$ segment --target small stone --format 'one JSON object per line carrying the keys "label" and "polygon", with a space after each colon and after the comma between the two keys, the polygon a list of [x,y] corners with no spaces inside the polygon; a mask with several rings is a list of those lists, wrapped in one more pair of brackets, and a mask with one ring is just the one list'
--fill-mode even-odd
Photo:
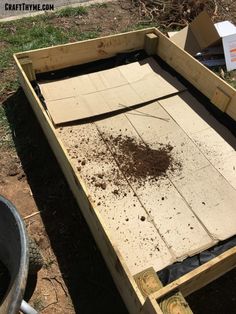
{"label": "small stone", "polygon": [[26,174],[25,176],[25,173],[22,173],[18,175],[17,179],[20,181],[24,178],[25,178]]}
{"label": "small stone", "polygon": [[140,220],[143,221],[145,221],[146,218],[143,216],[141,216]]}
{"label": "small stone", "polygon": [[84,166],[86,164],[86,160],[84,160],[80,163]]}
{"label": "small stone", "polygon": [[14,165],[9,169],[8,174],[8,176],[15,176],[19,174],[20,172],[20,171],[16,165]]}

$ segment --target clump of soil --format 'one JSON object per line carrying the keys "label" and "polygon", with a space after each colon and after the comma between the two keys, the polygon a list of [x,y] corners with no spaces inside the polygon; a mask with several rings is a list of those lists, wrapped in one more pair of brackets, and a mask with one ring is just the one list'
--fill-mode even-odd
{"label": "clump of soil", "polygon": [[182,166],[175,160],[171,154],[173,148],[170,144],[164,145],[160,144],[160,149],[153,149],[148,145],[140,141],[139,142],[128,136],[124,136],[120,135],[117,137],[109,136],[109,138],[112,143],[117,149],[114,155],[118,162],[121,169],[126,176],[130,179],[135,182],[140,182],[143,180],[147,180],[155,181],[161,177],[166,176],[168,170],[173,171],[177,168],[179,168]]}

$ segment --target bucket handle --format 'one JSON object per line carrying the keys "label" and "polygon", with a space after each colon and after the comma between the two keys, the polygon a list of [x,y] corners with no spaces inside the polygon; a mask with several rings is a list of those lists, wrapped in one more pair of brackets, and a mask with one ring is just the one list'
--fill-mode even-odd
{"label": "bucket handle", "polygon": [[26,301],[22,300],[21,306],[20,309],[24,314],[38,314],[38,313],[33,307],[29,305]]}

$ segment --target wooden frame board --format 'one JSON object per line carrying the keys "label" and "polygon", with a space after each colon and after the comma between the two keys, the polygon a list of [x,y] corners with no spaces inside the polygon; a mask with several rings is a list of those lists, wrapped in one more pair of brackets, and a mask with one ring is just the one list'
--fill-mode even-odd
{"label": "wooden frame board", "polygon": [[[200,288],[236,266],[236,253],[235,248],[229,250],[171,284],[145,297],[141,292],[137,283],[128,268],[98,210],[90,195],[84,182],[70,161],[69,155],[62,142],[58,137],[54,126],[34,90],[30,82],[34,80],[36,74],[63,68],[113,56],[118,53],[137,50],[146,48],[150,53],[154,52],[165,61],[206,96],[210,99],[213,104],[236,121],[236,91],[221,79],[172,42],[157,29],[152,28],[143,30],[110,36],[71,44],[63,45],[15,54],[14,56],[19,76],[20,82],[50,144],[67,180],[103,255],[115,282],[125,302],[130,313],[175,313],[176,307],[180,313],[192,313],[189,308],[181,299],[186,295]],[[174,299],[168,293],[175,293],[176,289],[183,294],[176,294]],[[168,300],[163,303],[163,299]],[[149,35],[154,33],[156,36]]]}

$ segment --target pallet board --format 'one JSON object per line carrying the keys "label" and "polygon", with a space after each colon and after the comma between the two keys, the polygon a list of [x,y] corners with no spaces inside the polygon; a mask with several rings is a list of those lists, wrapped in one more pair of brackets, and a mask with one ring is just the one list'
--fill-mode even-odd
{"label": "pallet board", "polygon": [[[159,67],[151,58],[112,69],[52,82],[41,82],[40,85],[49,113],[41,103],[30,82],[37,79],[37,73],[51,71],[110,57],[123,52],[145,49],[148,54],[156,54],[165,61],[198,89],[218,108],[236,121],[236,91],[171,41],[160,32],[153,28],[76,43],[47,48],[21,53],[14,56],[19,73],[20,81],[67,179],[70,186],[100,249],[130,313],[192,313],[182,296],[195,291],[236,266],[236,255],[235,248],[224,253],[165,287],[161,287],[156,275],[145,276],[151,268],[153,274],[166,266],[202,251],[236,234],[235,220],[236,214],[234,206],[236,199],[235,151],[236,143],[235,137],[212,116],[207,112],[202,103],[191,95],[177,79]],[[135,178],[122,161],[118,138],[131,139],[131,143],[135,143],[155,152],[165,147],[174,164],[156,179],[151,176]],[[58,127],[55,124],[98,115],[109,112],[114,114],[89,122],[76,122]],[[76,105],[70,109],[71,99],[85,96],[87,102],[79,101],[79,105],[83,104],[83,111]],[[144,105],[121,112],[112,111],[135,104]],[[140,282],[147,288],[144,295]],[[62,110],[62,115],[57,116],[59,106]],[[164,95],[166,99],[158,99]],[[126,157],[130,155],[126,150]]]}

